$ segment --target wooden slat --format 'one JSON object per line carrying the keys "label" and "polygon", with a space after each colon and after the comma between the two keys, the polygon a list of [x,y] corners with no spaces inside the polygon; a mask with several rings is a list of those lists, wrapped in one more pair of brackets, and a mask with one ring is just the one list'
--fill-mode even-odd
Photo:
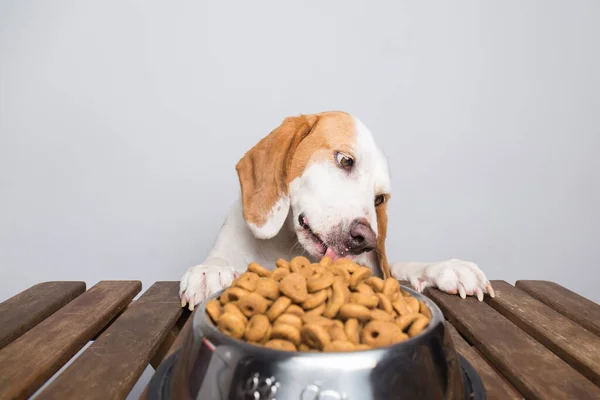
{"label": "wooden slat", "polygon": [[600,338],[568,318],[530,296],[525,292],[503,281],[491,281],[497,295],[495,298],[486,297],[486,302],[530,335],[595,383],[600,386]]}
{"label": "wooden slat", "polygon": [[[192,326],[194,317],[196,312],[198,309],[197,307],[191,314],[185,323],[176,339],[167,353],[164,357],[164,360],[170,356],[183,346],[188,339],[192,332]],[[147,385],[142,394],[139,400],[146,400],[149,387],[149,385]]]}
{"label": "wooden slat", "polygon": [[182,313],[175,325],[171,329],[166,336],[158,348],[154,355],[150,361],[150,363],[155,371],[165,358],[168,352],[181,332],[183,327],[187,321],[191,313],[187,308],[182,308]]}
{"label": "wooden slat", "polygon": [[97,284],[0,351],[0,399],[19,399],[26,398],[34,392],[78,351],[121,310],[126,306],[141,289],[141,281],[102,281]]}
{"label": "wooden slat", "polygon": [[514,286],[526,292],[543,303],[574,321],[600,337],[600,305],[560,285],[553,282],[537,280],[518,280]]}
{"label": "wooden slat", "polygon": [[96,399],[124,399],[146,367],[149,361],[170,330],[175,325],[183,310],[178,296],[179,282],[157,282],[151,287],[133,304],[91,345],[39,395],[39,399],[52,399],[83,398],[87,400]]}
{"label": "wooden slat", "polygon": [[456,349],[473,367],[479,374],[483,382],[486,392],[487,398],[491,400],[497,399],[498,400],[522,399],[522,396],[499,375],[493,369],[486,360],[481,357],[464,339],[450,323],[446,322],[446,327],[449,331]]}
{"label": "wooden slat", "polygon": [[456,295],[449,295],[432,288],[426,290],[426,295],[436,302],[452,325],[489,360],[500,373],[512,383],[514,387],[529,400],[534,399],[600,399],[600,389],[554,354],[484,302],[479,302],[474,296],[463,299]]}
{"label": "wooden slat", "polygon": [[190,335],[192,335],[193,328],[192,327],[194,317],[196,311],[194,310],[189,317],[182,328],[180,333],[177,337],[175,341],[165,356],[166,359],[183,346],[188,339]]}
{"label": "wooden slat", "polygon": [[85,291],[86,287],[85,282],[69,281],[62,282],[46,282],[40,283],[6,300],[0,304],[0,349],[1,349],[38,324],[71,301]]}
{"label": "wooden slat", "polygon": [[150,360],[150,364],[155,371],[164,360],[165,356],[172,345],[175,341],[181,330],[176,324],[166,333],[165,337],[158,347],[153,356]]}

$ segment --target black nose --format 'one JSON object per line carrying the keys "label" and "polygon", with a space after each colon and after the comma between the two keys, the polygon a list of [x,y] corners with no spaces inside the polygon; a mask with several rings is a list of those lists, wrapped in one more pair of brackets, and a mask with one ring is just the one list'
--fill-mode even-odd
{"label": "black nose", "polygon": [[376,235],[371,228],[368,222],[364,217],[353,221],[350,226],[349,233],[346,244],[349,253],[356,255],[373,250],[376,245]]}

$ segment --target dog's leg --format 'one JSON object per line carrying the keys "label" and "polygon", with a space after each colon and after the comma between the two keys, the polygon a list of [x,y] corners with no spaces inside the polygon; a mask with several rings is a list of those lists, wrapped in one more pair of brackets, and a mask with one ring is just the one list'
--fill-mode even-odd
{"label": "dog's leg", "polygon": [[248,262],[257,259],[256,250],[256,241],[243,218],[239,200],[230,210],[219,232],[214,245],[208,256],[203,263],[189,268],[181,278],[179,291],[183,308],[187,304],[190,310],[211,295],[230,285],[237,276],[245,271]]}
{"label": "dog's leg", "polygon": [[454,294],[459,294],[463,299],[468,295],[474,295],[482,302],[484,293],[488,293],[492,298],[496,295],[489,281],[483,272],[475,263],[456,259],[452,259],[441,262],[396,262],[391,265],[391,272],[394,278],[401,280],[408,280],[417,291],[422,292],[426,287],[430,286],[435,287],[447,293]]}

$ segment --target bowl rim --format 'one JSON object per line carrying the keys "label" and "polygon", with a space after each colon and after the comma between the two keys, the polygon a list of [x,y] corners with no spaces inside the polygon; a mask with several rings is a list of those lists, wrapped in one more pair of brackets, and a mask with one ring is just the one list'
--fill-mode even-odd
{"label": "bowl rim", "polygon": [[432,313],[432,317],[427,327],[421,332],[417,336],[411,337],[403,341],[388,346],[370,349],[339,352],[314,352],[279,350],[255,345],[239,339],[234,338],[221,332],[212,321],[207,317],[205,307],[208,301],[217,297],[226,290],[226,288],[214,293],[199,304],[193,317],[192,326],[192,331],[193,337],[199,341],[206,340],[213,345],[212,341],[206,338],[207,334],[201,334],[202,330],[208,329],[210,335],[217,337],[220,343],[214,347],[228,345],[239,347],[253,354],[258,353],[278,357],[306,357],[315,358],[330,357],[334,356],[339,357],[350,357],[358,355],[394,352],[409,348],[418,343],[425,338],[441,325],[444,330],[444,317],[442,311],[431,299],[411,288],[404,285],[400,285],[401,289],[406,290],[419,301],[423,301]]}

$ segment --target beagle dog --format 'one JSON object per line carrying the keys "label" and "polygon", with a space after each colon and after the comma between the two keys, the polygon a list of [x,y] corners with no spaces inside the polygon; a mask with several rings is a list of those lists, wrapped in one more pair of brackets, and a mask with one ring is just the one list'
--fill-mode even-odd
{"label": "beagle dog", "polygon": [[246,153],[236,166],[242,195],[232,206],[218,234],[212,249],[203,263],[189,268],[180,280],[180,294],[182,307],[188,305],[191,310],[210,295],[230,285],[235,278],[244,272],[249,262],[256,262],[272,270],[278,258],[290,259],[301,254],[316,262],[325,255],[333,259],[344,257],[369,267],[376,276],[407,280],[419,292],[430,285],[450,294],[475,295],[481,301],[485,292],[494,297],[493,288],[483,272],[474,263],[453,259],[440,262],[399,262],[388,264],[385,248],[387,225],[386,209],[391,190],[389,166],[385,155],[376,144],[370,130],[357,118],[345,112],[326,112],[318,114],[290,117]]}

